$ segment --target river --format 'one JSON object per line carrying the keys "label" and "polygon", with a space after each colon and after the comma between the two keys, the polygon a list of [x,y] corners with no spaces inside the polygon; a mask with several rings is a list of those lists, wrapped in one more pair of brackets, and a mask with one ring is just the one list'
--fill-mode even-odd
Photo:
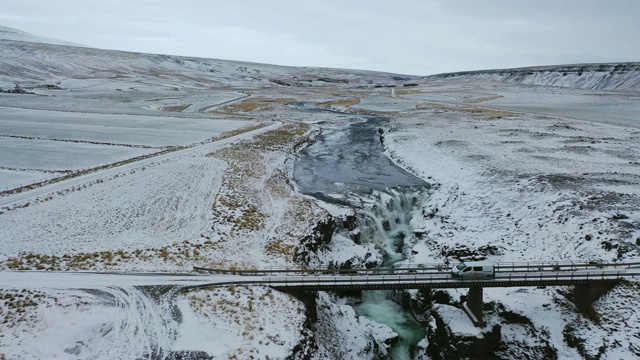
{"label": "river", "polygon": [[[325,125],[315,143],[302,151],[294,169],[294,177],[302,192],[328,202],[354,207],[357,216],[362,242],[374,243],[383,257],[382,269],[390,269],[395,263],[404,259],[405,243],[412,234],[409,227],[410,220],[421,207],[421,203],[428,198],[429,184],[398,167],[383,154],[379,128],[390,119],[383,117],[354,115],[343,125]],[[363,291],[360,302],[353,307],[356,313],[388,326],[398,333],[400,339],[391,349],[391,359],[410,359],[416,344],[425,337],[425,327],[417,321],[409,309],[405,309],[393,300],[393,291]]]}

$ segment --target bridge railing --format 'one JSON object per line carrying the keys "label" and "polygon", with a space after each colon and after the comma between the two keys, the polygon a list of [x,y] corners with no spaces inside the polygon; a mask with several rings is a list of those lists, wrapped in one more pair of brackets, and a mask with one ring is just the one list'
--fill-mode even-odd
{"label": "bridge railing", "polygon": [[393,287],[394,284],[403,286],[412,285],[444,284],[457,285],[452,287],[471,287],[475,284],[481,284],[481,286],[490,286],[494,284],[501,286],[510,286],[506,283],[514,283],[514,286],[524,286],[528,283],[542,284],[546,283],[551,284],[563,282],[569,283],[574,282],[579,283],[583,281],[612,281],[640,277],[640,270],[631,272],[620,270],[616,271],[593,271],[585,273],[564,273],[560,272],[552,273],[538,273],[534,274],[522,273],[511,273],[507,276],[502,277],[475,279],[454,278],[435,274],[413,275],[372,275],[350,276],[327,276],[313,277],[303,276],[269,277],[263,280],[265,284],[277,287],[306,287],[355,286],[377,285]]}
{"label": "bridge railing", "polygon": [[640,263],[636,262],[632,263],[607,263],[593,260],[591,261],[550,261],[528,262],[500,262],[495,264],[496,272],[505,271],[560,271],[565,270],[572,271],[584,269],[595,269],[610,268],[625,269],[640,268]]}
{"label": "bridge railing", "polygon": [[446,272],[450,271],[451,267],[444,264],[412,264],[399,267],[383,268],[351,268],[347,269],[327,267],[296,267],[284,266],[280,267],[274,266],[251,269],[237,269],[233,268],[225,269],[215,268],[193,267],[194,271],[222,274],[247,275],[272,274],[294,275],[301,274],[317,275],[330,274],[366,274],[395,273],[419,273],[442,272]]}
{"label": "bridge railing", "polygon": [[640,269],[623,269],[580,271],[535,272],[531,273],[522,272],[500,273],[492,278],[453,278],[449,273],[395,274],[334,275],[310,276],[306,274],[283,276],[270,276],[260,279],[234,280],[211,283],[206,283],[185,287],[186,289],[216,286],[237,285],[265,285],[277,288],[310,288],[330,290],[331,287],[342,288],[352,286],[356,289],[375,288],[396,288],[427,287],[431,286],[436,287],[463,288],[468,287],[487,287],[561,285],[581,284],[586,282],[640,279]]}
{"label": "bridge railing", "polygon": [[[259,269],[238,269],[234,268],[224,269],[194,267],[194,271],[222,274],[253,275],[279,274],[286,275],[296,275],[300,274],[315,275],[325,275],[329,274],[342,275],[361,275],[386,273],[401,274],[415,274],[438,273],[449,272],[452,266],[444,263],[432,263],[428,264],[404,264],[400,266],[389,268],[375,268],[345,269],[326,267],[312,267],[276,266],[267,267]],[[594,269],[640,269],[640,263],[606,263],[591,261],[540,261],[538,262],[500,262],[494,264],[496,273],[515,272],[531,272],[548,271],[552,272],[563,271],[572,271]]]}

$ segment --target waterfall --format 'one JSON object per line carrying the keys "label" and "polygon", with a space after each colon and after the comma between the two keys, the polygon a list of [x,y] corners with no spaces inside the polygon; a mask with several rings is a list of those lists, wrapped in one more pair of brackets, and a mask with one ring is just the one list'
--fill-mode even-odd
{"label": "waterfall", "polygon": [[420,214],[420,206],[428,195],[424,188],[416,187],[390,189],[385,192],[375,192],[368,198],[363,197],[359,206],[358,215],[358,225],[361,231],[361,241],[365,243],[371,243],[381,250],[385,260],[383,267],[388,267],[405,258],[404,252],[406,243],[413,235],[410,229],[410,221],[416,213]]}
{"label": "waterfall", "polygon": [[[323,127],[322,132],[314,144],[301,151],[294,167],[294,178],[301,192],[329,203],[356,208],[360,242],[373,244],[383,256],[381,271],[406,258],[407,246],[414,238],[409,224],[414,215],[421,214],[421,205],[428,196],[429,184],[394,164],[381,150],[381,126],[391,119],[383,117],[344,114],[352,123],[346,127],[345,119],[336,118],[336,122]],[[363,292],[362,303],[354,306],[357,313],[389,326],[400,335],[400,343],[392,348],[392,359],[408,358],[414,345],[423,338],[425,329],[414,319],[413,315],[388,297],[386,292]]]}
{"label": "waterfall", "polygon": [[[389,189],[385,192],[375,191],[368,197],[362,197],[358,212],[358,225],[361,231],[361,241],[365,243],[372,243],[381,251],[384,259],[381,268],[391,268],[395,263],[405,259],[405,246],[413,237],[410,226],[410,222],[414,215],[421,215],[421,205],[428,196],[426,188],[417,187]],[[357,313],[390,327],[399,335],[399,342],[391,348],[391,359],[410,359],[412,349],[425,336],[425,328],[414,318],[413,314],[394,301],[392,291],[383,290],[381,291],[364,291],[361,298],[362,302],[354,306]]]}

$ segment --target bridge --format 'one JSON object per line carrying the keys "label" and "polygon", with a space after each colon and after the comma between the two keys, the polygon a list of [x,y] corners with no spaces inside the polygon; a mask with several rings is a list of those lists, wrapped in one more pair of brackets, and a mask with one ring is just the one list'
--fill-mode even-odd
{"label": "bridge", "polygon": [[230,285],[264,285],[286,292],[313,291],[393,290],[410,289],[459,288],[469,288],[467,299],[463,304],[463,309],[476,326],[485,326],[482,313],[483,288],[498,287],[557,286],[575,286],[574,302],[580,311],[585,311],[592,303],[622,280],[640,277],[640,263],[567,262],[495,263],[495,277],[471,278],[455,278],[451,276],[450,267],[444,264],[431,264],[409,265],[392,268],[366,269],[296,268],[291,267],[241,270],[194,268],[198,272],[241,275],[247,276],[247,280],[237,280],[195,285],[188,288]]}

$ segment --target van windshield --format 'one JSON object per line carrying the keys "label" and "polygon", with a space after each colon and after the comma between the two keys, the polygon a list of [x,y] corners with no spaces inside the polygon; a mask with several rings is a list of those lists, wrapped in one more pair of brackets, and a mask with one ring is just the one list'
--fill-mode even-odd
{"label": "van windshield", "polygon": [[459,270],[462,270],[466,268],[466,265],[464,263],[461,263],[455,267]]}

